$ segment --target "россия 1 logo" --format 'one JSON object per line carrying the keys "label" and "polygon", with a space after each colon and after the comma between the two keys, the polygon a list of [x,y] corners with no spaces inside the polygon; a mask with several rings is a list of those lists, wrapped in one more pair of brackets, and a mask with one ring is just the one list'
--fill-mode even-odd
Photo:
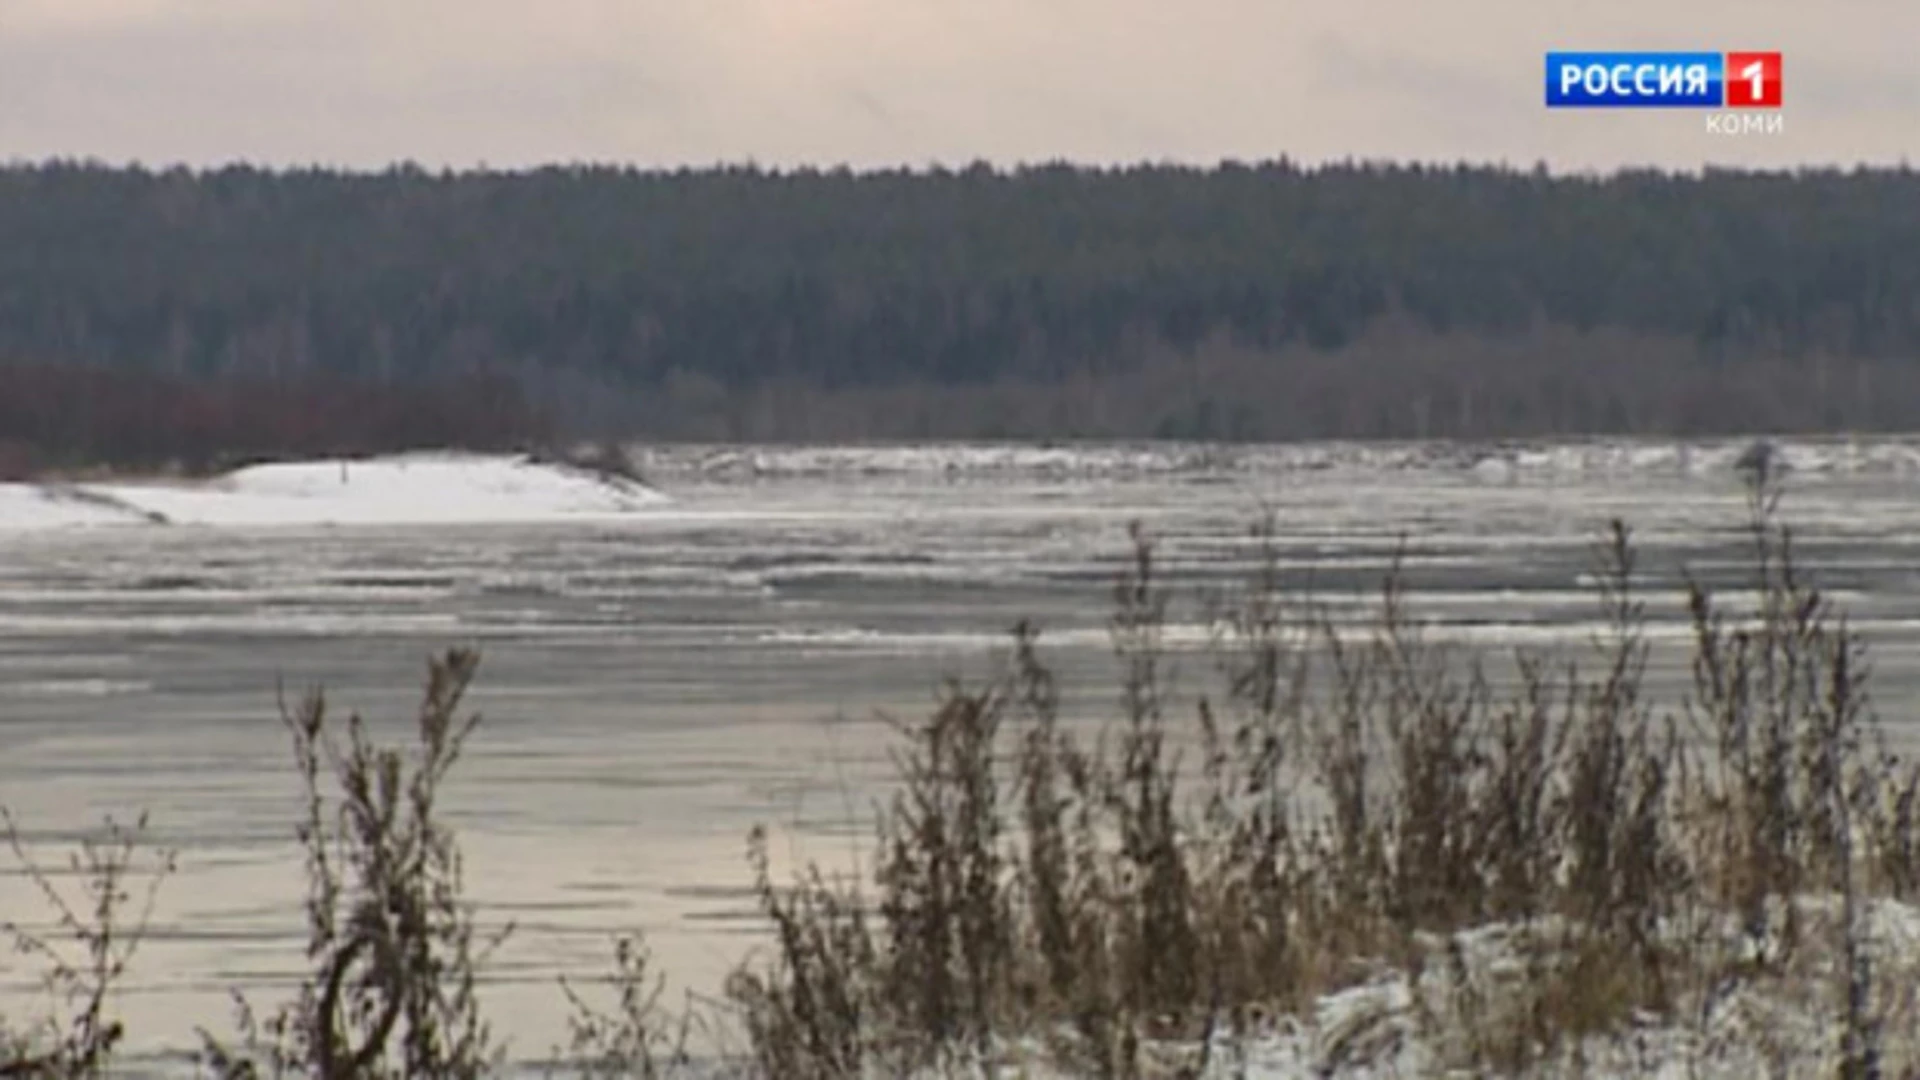
{"label": "\u0440\u043e\u0441\u0441\u0438\u044f 1 logo", "polygon": [[1546,104],[1550,107],[1759,108],[1777,109],[1783,106],[1783,65],[1781,52],[1688,52],[1550,52],[1546,54]]}

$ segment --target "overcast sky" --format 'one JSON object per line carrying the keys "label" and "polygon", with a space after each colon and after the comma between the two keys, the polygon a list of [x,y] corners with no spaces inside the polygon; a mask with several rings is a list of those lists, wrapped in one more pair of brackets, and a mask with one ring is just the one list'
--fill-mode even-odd
{"label": "overcast sky", "polygon": [[[114,162],[315,164],[375,167],[402,160],[454,167],[588,161],[663,166],[725,162],[868,166],[1065,159],[1086,162],[1373,158],[1547,163],[1558,170],[1660,166],[1898,163],[1920,151],[1920,2],[1910,0],[1125,0],[0,0],[0,158],[92,157]],[[1543,53],[1547,48],[1779,49],[1785,53],[1786,132],[1773,135],[1710,135],[1699,112],[1550,112],[1543,106]]]}

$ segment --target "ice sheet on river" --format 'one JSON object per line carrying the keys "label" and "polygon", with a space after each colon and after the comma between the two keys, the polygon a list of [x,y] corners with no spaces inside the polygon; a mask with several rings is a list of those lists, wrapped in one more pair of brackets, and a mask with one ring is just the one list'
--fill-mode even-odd
{"label": "ice sheet on river", "polygon": [[130,481],[64,484],[0,484],[0,530],[164,523],[206,525],[423,524],[482,522],[532,522],[555,519],[608,518],[639,512],[666,500],[659,492],[626,478],[515,456],[416,454],[364,460],[323,460],[250,466],[207,481]]}
{"label": "ice sheet on river", "polygon": [[[1750,437],[1693,440],[1596,438],[1544,441],[1308,442],[1270,445],[1166,442],[1108,443],[943,443],[839,446],[703,445],[636,447],[632,453],[648,476],[693,482],[858,477],[865,480],[917,482],[930,477],[953,481],[1134,479],[1159,478],[1223,479],[1317,473],[1388,475],[1427,472],[1493,480],[1582,476],[1712,477],[1735,474],[1739,460],[1755,443]],[[1889,476],[1920,478],[1920,439],[1909,435],[1771,439],[1783,467],[1806,476]]]}

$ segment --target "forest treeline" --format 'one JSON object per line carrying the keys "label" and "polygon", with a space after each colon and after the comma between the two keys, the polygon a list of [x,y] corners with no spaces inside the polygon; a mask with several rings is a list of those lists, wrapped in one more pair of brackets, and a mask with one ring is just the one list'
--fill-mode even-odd
{"label": "forest treeline", "polygon": [[1890,400],[1920,366],[1920,180],[1909,169],[1587,177],[1493,168],[1359,165],[1308,170],[1281,161],[1248,166],[775,172],[744,167],[666,172],[572,166],[521,172],[152,171],[69,163],[0,167],[0,363],[138,373],[178,384],[291,385],[317,379],[379,387],[485,374],[510,381],[561,432],[713,437],[838,438],[878,435],[1168,435],[1247,438],[1920,426],[1920,397]]}

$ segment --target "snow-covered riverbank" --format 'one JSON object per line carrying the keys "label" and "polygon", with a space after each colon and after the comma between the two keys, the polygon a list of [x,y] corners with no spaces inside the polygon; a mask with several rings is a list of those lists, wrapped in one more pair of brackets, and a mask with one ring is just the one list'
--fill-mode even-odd
{"label": "snow-covered riverbank", "polygon": [[223,526],[512,522],[618,517],[665,502],[661,493],[629,479],[516,456],[413,454],[365,460],[327,460],[256,465],[203,481],[118,481],[58,484],[0,484],[0,531],[98,526],[181,524]]}

